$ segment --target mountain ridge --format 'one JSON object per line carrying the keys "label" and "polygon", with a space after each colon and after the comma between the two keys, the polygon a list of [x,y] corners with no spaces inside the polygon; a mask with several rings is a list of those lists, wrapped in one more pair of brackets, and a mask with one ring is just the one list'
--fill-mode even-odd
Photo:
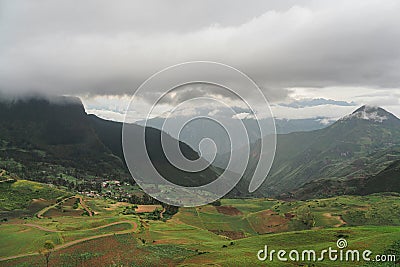
{"label": "mountain ridge", "polygon": [[[113,122],[100,119],[93,115],[87,115],[82,103],[78,98],[61,97],[49,99],[38,97],[7,101],[3,100],[0,106],[0,157],[2,166],[23,178],[56,183],[64,175],[90,179],[108,179],[123,180],[132,182],[123,158],[121,136],[122,123]],[[207,169],[201,176],[197,175],[192,176],[177,169],[169,163],[162,152],[162,148],[160,143],[161,133],[158,129],[146,128],[146,140],[149,139],[149,148],[152,152],[153,163],[158,170],[178,184],[182,183],[198,185],[205,182],[209,182],[217,177],[217,170]],[[182,153],[189,158],[199,158],[198,154],[185,144],[180,142]],[[137,132],[143,131],[143,127],[136,125]],[[174,141],[171,137],[166,136],[166,141]]]}
{"label": "mountain ridge", "polygon": [[327,198],[340,195],[367,195],[375,193],[392,192],[400,193],[400,160],[396,160],[388,165],[388,166],[377,174],[365,178],[343,179],[323,179],[312,181],[289,193],[283,194],[278,197],[282,199],[297,199],[302,200],[314,198]]}

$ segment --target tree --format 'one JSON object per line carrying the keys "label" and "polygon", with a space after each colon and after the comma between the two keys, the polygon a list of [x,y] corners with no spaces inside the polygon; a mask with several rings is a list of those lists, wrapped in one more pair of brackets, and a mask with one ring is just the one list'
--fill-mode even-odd
{"label": "tree", "polygon": [[210,204],[213,206],[221,206],[221,202],[219,198],[218,200],[216,200]]}
{"label": "tree", "polygon": [[45,257],[46,262],[46,266],[49,267],[49,260],[50,256],[53,251],[55,247],[53,241],[49,240],[47,240],[44,244],[42,249],[38,252]]}

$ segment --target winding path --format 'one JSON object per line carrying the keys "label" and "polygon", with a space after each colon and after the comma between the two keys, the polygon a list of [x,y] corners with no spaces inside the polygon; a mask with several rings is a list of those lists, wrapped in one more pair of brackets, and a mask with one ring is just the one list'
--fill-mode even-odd
{"label": "winding path", "polygon": [[334,216],[330,213],[324,213],[323,216],[325,216],[327,218],[334,218],[338,220],[339,222],[339,223],[334,225],[334,227],[339,227],[343,225],[344,225],[348,224],[343,220],[341,216]]}
{"label": "winding path", "polygon": [[166,211],[166,210],[164,207],[163,209],[160,213],[160,218],[163,219],[164,218],[163,215]]}

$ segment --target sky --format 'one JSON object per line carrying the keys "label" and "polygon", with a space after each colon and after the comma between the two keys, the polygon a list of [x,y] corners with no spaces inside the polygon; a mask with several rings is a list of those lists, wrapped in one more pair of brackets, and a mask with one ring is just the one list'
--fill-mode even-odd
{"label": "sky", "polygon": [[[0,94],[4,97],[22,97],[33,94],[60,95],[72,95],[81,97],[87,111],[108,119],[122,120],[132,95],[144,81],[157,72],[172,65],[196,60],[219,62],[229,65],[243,72],[255,81],[269,101],[274,116],[280,118],[310,118],[320,116],[332,118],[338,118],[351,112],[361,105],[365,104],[382,106],[400,117],[400,2],[395,0],[287,1],[255,0],[251,1],[225,0],[214,1],[209,0],[89,1],[80,2],[43,0],[39,1],[0,0]],[[134,120],[144,119],[147,114],[141,112],[154,100],[143,95],[142,101],[137,105]],[[176,105],[176,96],[166,97],[155,116],[160,116]],[[250,99],[255,96],[247,88],[243,88],[241,94]],[[203,88],[188,91],[215,95]],[[236,101],[226,97],[227,104],[236,105]]]}

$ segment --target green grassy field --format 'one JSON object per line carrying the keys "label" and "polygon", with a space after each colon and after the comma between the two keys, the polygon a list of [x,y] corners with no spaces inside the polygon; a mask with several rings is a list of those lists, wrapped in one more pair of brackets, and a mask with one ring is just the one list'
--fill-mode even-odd
{"label": "green grassy field", "polygon": [[[283,266],[278,260],[262,262],[257,259],[257,252],[267,245],[272,249],[298,250],[311,249],[318,251],[330,247],[336,248],[336,240],[342,236],[347,240],[349,249],[370,249],[375,255],[392,251],[400,260],[399,250],[391,248],[400,238],[400,196],[395,194],[377,194],[366,196],[343,196],[331,198],[288,202],[271,199],[223,199],[220,206],[209,205],[193,208],[182,208],[169,220],[150,220],[143,214],[123,215],[125,208],[133,205],[105,199],[83,198],[84,204],[95,215],[89,216],[84,214],[82,205],[74,205],[79,197],[71,196],[65,192],[45,185],[20,180],[1,191],[9,190],[27,192],[25,196],[15,196],[2,192],[4,206],[27,210],[31,216],[15,217],[13,211],[9,209],[9,219],[0,223],[0,242],[8,245],[0,247],[0,266],[44,266],[44,257],[37,253],[48,239],[56,245],[50,259],[50,266],[266,266]],[[47,202],[48,207],[54,208],[58,199],[65,211],[57,216],[37,218],[38,210],[30,211],[37,198],[37,191]],[[352,263],[340,262],[289,262],[285,263],[290,266],[308,265],[313,266],[344,266],[365,265],[365,262]],[[3,216],[7,216],[7,209],[3,208]]]}
{"label": "green grassy field", "polygon": [[38,251],[38,248],[42,247],[46,240],[51,240],[57,245],[61,244],[61,238],[58,233],[53,233],[44,231],[34,228],[29,227],[22,225],[8,225],[2,224],[0,227],[1,231],[0,240],[3,244],[7,244],[7,246],[0,246],[0,255],[5,256],[10,256],[22,254],[27,253],[33,253]]}
{"label": "green grassy field", "polygon": [[[73,258],[80,257],[85,254],[93,256],[81,260],[86,266],[97,262],[110,263],[117,261],[123,266],[182,266],[272,266],[282,266],[281,262],[275,260],[271,262],[260,262],[256,256],[258,251],[267,245],[272,249],[284,249],[288,251],[294,249],[301,251],[305,249],[313,249],[317,252],[329,247],[336,248],[336,240],[341,236],[345,236],[348,243],[349,249],[369,250],[373,251],[373,255],[382,254],[392,244],[400,239],[400,227],[377,227],[371,226],[336,228],[290,232],[267,235],[260,235],[233,241],[215,235],[205,230],[174,223],[164,223],[158,222],[150,225],[149,235],[143,234],[150,238],[145,244],[140,241],[141,233],[135,236],[129,235],[111,236],[80,243],[74,246],[54,252],[51,263],[57,267],[60,262],[64,266],[77,266],[72,262],[65,261],[65,255],[69,255]],[[25,264],[28,262],[34,266],[41,266],[41,256],[31,256],[3,262],[5,266],[33,266]],[[353,263],[327,261],[317,262],[315,266],[352,266],[365,264],[365,262]],[[288,266],[297,266],[302,263],[310,265],[314,262],[288,262]],[[116,242],[120,250],[109,251]]]}

